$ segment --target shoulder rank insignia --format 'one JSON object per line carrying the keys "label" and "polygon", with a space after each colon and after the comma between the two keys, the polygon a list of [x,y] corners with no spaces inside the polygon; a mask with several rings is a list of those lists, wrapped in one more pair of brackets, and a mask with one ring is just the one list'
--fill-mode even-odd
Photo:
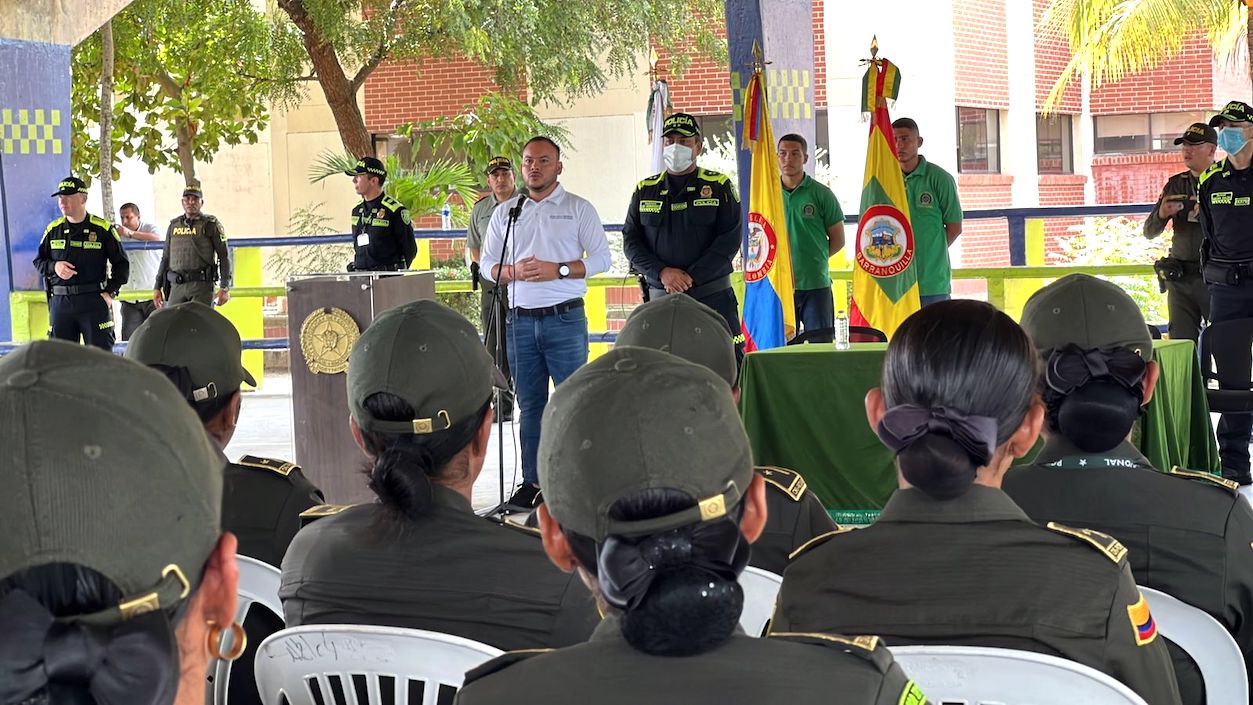
{"label": "shoulder rank insignia", "polygon": [[767,484],[777,488],[786,494],[794,501],[801,501],[807,489],[807,484],[803,477],[797,472],[792,470],[775,466],[755,466],[755,471],[763,477]]}
{"label": "shoulder rank insignia", "polygon": [[791,552],[788,557],[790,562],[805,552],[822,544],[831,538],[837,535],[850,532],[856,530],[852,527],[842,527],[835,530],[821,534],[812,538]]}
{"label": "shoulder rank insignia", "polygon": [[300,466],[294,463],[276,459],[245,455],[236,463],[239,465],[256,468],[269,470],[285,477],[290,475],[292,471],[301,469]]}
{"label": "shoulder rank insignia", "polygon": [[850,636],[822,633],[784,632],[771,632],[767,638],[787,640],[825,646],[852,654],[872,663],[882,672],[886,672],[894,661],[891,653],[879,637],[870,635]]}
{"label": "shoulder rank insignia", "polygon": [[529,658],[554,651],[550,648],[536,648],[507,652],[477,667],[470,670],[465,674],[464,685],[468,685],[473,682],[486,676],[494,674]]}
{"label": "shoulder rank insignia", "polygon": [[1225,158],[1224,160],[1212,164],[1202,172],[1199,178],[1199,182],[1202,184],[1206,182],[1211,176],[1223,170],[1226,162]]}
{"label": "shoulder rank insignia", "polygon": [[1091,529],[1070,527],[1054,522],[1048,522],[1046,528],[1055,532],[1070,536],[1092,546],[1101,552],[1112,561],[1118,564],[1124,563],[1127,555],[1127,549],[1117,540],[1111,536]]}
{"label": "shoulder rank insignia", "polygon": [[311,519],[334,515],[346,510],[357,505],[349,504],[320,504],[309,508],[300,513],[299,517]]}
{"label": "shoulder rank insignia", "polygon": [[1210,483],[1225,488],[1233,493],[1239,493],[1239,484],[1235,481],[1205,472],[1196,471],[1183,469],[1178,466],[1173,466],[1167,473],[1176,476]]}

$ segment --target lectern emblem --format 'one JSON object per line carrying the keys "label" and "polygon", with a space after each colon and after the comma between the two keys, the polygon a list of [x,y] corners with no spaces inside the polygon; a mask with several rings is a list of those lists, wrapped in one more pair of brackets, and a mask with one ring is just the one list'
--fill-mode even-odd
{"label": "lectern emblem", "polygon": [[347,370],[350,351],[360,334],[360,329],[348,313],[338,308],[326,307],[315,311],[308,316],[301,325],[300,336],[301,349],[308,368],[313,374],[337,374]]}

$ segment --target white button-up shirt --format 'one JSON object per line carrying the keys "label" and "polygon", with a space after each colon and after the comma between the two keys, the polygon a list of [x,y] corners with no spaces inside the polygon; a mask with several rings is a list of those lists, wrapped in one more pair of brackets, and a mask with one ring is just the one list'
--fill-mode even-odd
{"label": "white button-up shirt", "polygon": [[[512,227],[503,255],[501,251],[510,210],[517,204],[517,198],[502,202],[494,212],[481,250],[481,276],[494,281],[492,274],[496,264],[513,265],[531,256],[543,261],[559,263],[583,262],[588,277],[607,271],[611,263],[607,236],[596,209],[589,201],[566,191],[559,183],[554,191],[539,202],[525,197],[520,215]],[[539,308],[551,306],[585,295],[588,287],[584,278],[568,278],[542,282],[514,281],[507,283],[510,306],[525,308]]]}

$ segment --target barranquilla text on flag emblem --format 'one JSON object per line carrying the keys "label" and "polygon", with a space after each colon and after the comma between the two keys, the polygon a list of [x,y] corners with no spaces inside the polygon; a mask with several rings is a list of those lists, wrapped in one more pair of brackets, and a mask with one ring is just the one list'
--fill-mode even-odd
{"label": "barranquilla text on flag emblem", "polygon": [[886,59],[877,58],[877,41],[872,44],[872,56],[863,80],[862,109],[871,119],[853,269],[853,289],[850,324],[877,328],[890,337],[904,319],[920,308],[917,273],[915,266],[915,245],[904,178],[896,153],[895,141],[888,110],[888,101],[896,99],[901,85],[898,68]]}
{"label": "barranquilla text on flag emblem", "polygon": [[767,89],[761,67],[757,65],[744,93],[743,106],[744,126],[743,143],[752,153],[746,241],[743,254],[745,287],[743,322],[745,350],[749,352],[783,346],[796,332],[793,273],[780,176],[775,150],[775,144],[767,104]]}

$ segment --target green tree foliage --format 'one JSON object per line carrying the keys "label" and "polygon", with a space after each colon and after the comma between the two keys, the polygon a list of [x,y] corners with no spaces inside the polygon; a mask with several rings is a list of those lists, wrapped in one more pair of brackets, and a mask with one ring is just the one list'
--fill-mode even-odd
{"label": "green tree foliage", "polygon": [[[298,79],[305,56],[290,24],[271,22],[247,0],[137,0],[112,19],[115,63],[112,138],[119,154],[143,160],[150,172],[169,167],[180,172],[189,183],[196,178],[196,162],[211,162],[215,153],[225,145],[255,143],[268,122],[270,106],[291,107],[303,96],[303,84]],[[88,124],[100,121],[101,39],[99,31],[74,48],[72,60],[72,157],[74,172],[100,176],[99,143]]]}
{"label": "green tree foliage", "polygon": [[[1037,27],[1037,35],[1064,37],[1069,41],[1072,56],[1050,92],[1044,107],[1047,113],[1057,105],[1066,87],[1076,76],[1083,75],[1095,86],[1120,80],[1125,76],[1156,68],[1162,62],[1178,55],[1188,40],[1203,34],[1218,57],[1233,58],[1240,47],[1253,48],[1253,25],[1248,24],[1248,11],[1244,3],[1237,0],[1054,0]],[[1248,57],[1253,67],[1253,51]]]}
{"label": "green tree foliage", "polygon": [[412,146],[419,149],[424,147],[433,153],[456,155],[476,169],[482,169],[493,156],[502,155],[518,162],[521,148],[530,138],[543,135],[551,138],[565,149],[569,147],[569,132],[561,126],[543,122],[526,102],[505,94],[491,94],[482,97],[455,116],[442,117],[434,120],[402,125],[397,128],[398,134],[408,138]]}
{"label": "green tree foliage", "polygon": [[702,18],[720,18],[724,4],[718,0],[456,0],[366,0],[364,6],[343,0],[276,0],[278,6],[298,29],[315,74],[324,91],[347,152],[366,155],[373,148],[355,97],[368,76],[386,59],[417,59],[465,57],[493,69],[497,84],[506,92],[524,87],[535,101],[597,94],[609,78],[626,75],[639,68],[636,62],[650,44],[671,50],[676,57],[675,68],[682,71],[692,51],[724,58],[725,44]]}

